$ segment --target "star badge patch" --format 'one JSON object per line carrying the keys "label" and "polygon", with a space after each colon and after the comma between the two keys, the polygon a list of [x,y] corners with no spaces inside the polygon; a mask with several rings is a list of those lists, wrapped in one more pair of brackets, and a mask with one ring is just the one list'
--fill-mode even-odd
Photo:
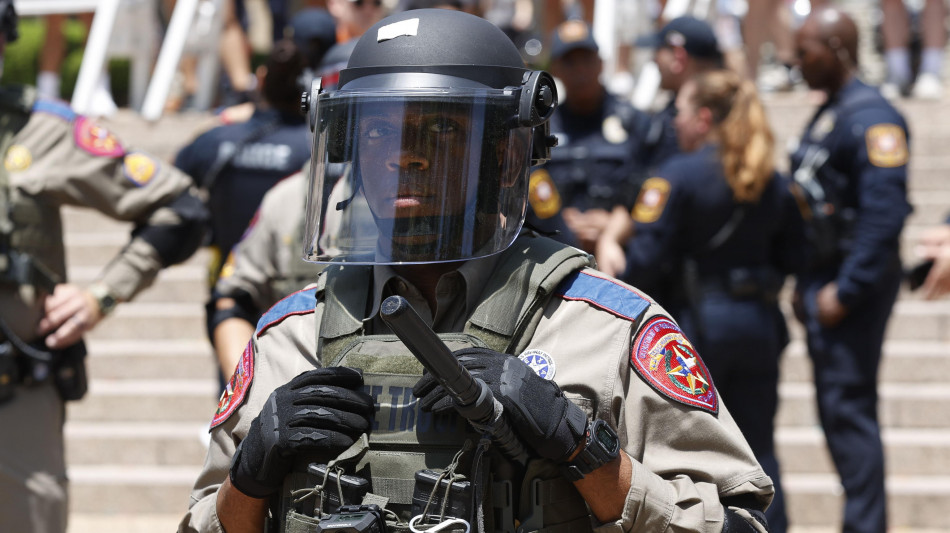
{"label": "star badge patch", "polygon": [[147,155],[142,153],[130,153],[125,156],[123,166],[125,176],[137,186],[141,187],[147,184],[155,175],[158,168],[158,164],[154,159]]}
{"label": "star badge patch", "polygon": [[212,429],[226,421],[230,416],[243,402],[252,380],[254,369],[252,344],[249,342],[245,349],[233,375],[221,395],[218,406],[209,428]]}
{"label": "star badge patch", "polygon": [[713,414],[718,414],[718,397],[709,372],[692,345],[674,322],[664,317],[655,317],[644,326],[635,340],[631,355],[631,365],[648,384],[659,393],[677,402],[704,410]]}

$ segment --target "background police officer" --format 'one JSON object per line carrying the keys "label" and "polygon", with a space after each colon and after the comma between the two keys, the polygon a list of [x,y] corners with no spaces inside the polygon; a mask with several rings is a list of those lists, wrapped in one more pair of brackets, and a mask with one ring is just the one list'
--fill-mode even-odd
{"label": "background police officer", "polygon": [[[6,87],[0,90],[0,146],[4,166],[0,169],[0,427],[4,428],[0,451],[0,531],[64,532],[67,520],[67,489],[63,437],[64,401],[79,399],[86,391],[83,336],[120,302],[127,301],[153,282],[160,269],[188,258],[200,244],[207,214],[188,177],[151,156],[124,146],[119,139],[90,119],[74,114],[65,103],[36,99],[33,87]],[[131,222],[135,225],[130,241],[104,268],[92,286],[82,287],[67,283],[61,209],[65,205],[89,207],[115,219]],[[11,1],[0,1],[0,55],[7,41],[16,39],[17,17]]]}
{"label": "background police officer", "polygon": [[559,25],[552,34],[551,73],[560,81],[563,88],[563,101],[551,119],[551,131],[558,139],[558,146],[552,150],[552,159],[542,167],[533,171],[531,177],[531,204],[536,215],[552,216],[559,206],[570,231],[583,249],[592,252],[612,208],[619,204],[629,210],[643,177],[641,146],[648,130],[649,116],[607,92],[600,79],[603,64],[589,26],[580,20],[570,20]]}
{"label": "background police officer", "polygon": [[[258,531],[268,511],[291,528],[314,522],[293,512],[276,512],[269,502],[307,484],[295,463],[330,460],[370,482],[372,498],[388,509],[387,521],[415,524],[425,513],[412,498],[432,499],[433,490],[420,487],[427,468],[451,482],[468,481],[473,488],[463,500],[483,503],[484,523],[470,502],[458,513],[467,524],[434,515],[443,528],[513,530],[516,520],[533,530],[589,531],[607,521],[617,530],[761,531],[760,513],[773,491],[716,391],[694,348],[662,309],[636,291],[591,269],[587,253],[521,230],[530,164],[544,162],[550,142],[545,125],[557,101],[551,76],[526,69],[516,48],[495,25],[477,17],[450,10],[417,10],[383,19],[359,40],[336,90],[310,92],[315,154],[305,241],[309,259],[328,263],[315,284],[265,312],[212,421],[211,447],[180,531]],[[457,360],[486,383],[524,447],[492,446],[482,455],[464,444],[474,433],[455,416],[456,405],[382,321],[382,302],[391,295],[403,296],[453,349]],[[343,173],[327,175],[328,164],[344,165]]]}
{"label": "background police officer", "polygon": [[837,9],[827,8],[814,11],[796,33],[796,48],[802,75],[810,87],[826,92],[827,101],[819,108],[807,126],[791,162],[794,179],[809,207],[806,217],[811,235],[810,268],[798,278],[797,311],[807,330],[809,353],[813,362],[820,420],[845,492],[844,530],[859,532],[883,532],[886,528],[885,468],[877,412],[877,377],[886,324],[897,296],[901,278],[899,239],[906,218],[911,211],[907,198],[908,131],[904,118],[873,88],[856,79],[858,32],[852,19]]}

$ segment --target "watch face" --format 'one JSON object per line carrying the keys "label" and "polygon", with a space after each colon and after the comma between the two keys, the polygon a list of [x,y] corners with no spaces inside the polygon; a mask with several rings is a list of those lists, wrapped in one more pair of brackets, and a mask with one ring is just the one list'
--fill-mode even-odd
{"label": "watch face", "polygon": [[607,424],[597,424],[594,429],[594,436],[607,451],[614,452],[619,447],[619,440],[615,434]]}

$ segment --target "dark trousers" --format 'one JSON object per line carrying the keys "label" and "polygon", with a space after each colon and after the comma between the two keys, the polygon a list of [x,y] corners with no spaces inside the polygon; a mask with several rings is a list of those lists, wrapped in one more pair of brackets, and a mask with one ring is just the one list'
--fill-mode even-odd
{"label": "dark trousers", "polygon": [[775,494],[766,514],[771,533],[785,533],[788,526],[778,460],[775,453],[774,438],[774,420],[778,403],[779,358],[788,338],[783,317],[777,305],[757,300],[737,300],[721,293],[708,293],[703,298],[696,315],[690,308],[682,308],[674,315],[686,335],[694,344],[700,356],[708,368],[721,399],[745,437],[765,473],[771,478],[775,489]]}
{"label": "dark trousers", "polygon": [[841,480],[846,495],[843,529],[844,533],[885,533],[887,525],[884,456],[877,411],[877,380],[885,329],[900,287],[899,270],[895,270],[874,292],[871,298],[850,310],[849,315],[835,327],[827,328],[818,325],[815,295],[823,283],[816,281],[799,285],[803,299],[809,351],[813,366],[819,416],[831,455]]}

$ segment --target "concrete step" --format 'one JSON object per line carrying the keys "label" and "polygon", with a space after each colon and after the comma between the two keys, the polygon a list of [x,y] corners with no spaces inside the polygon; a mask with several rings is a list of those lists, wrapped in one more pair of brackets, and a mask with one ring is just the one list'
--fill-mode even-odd
{"label": "concrete step", "polygon": [[182,422],[207,424],[213,416],[220,393],[217,380],[210,377],[203,379],[135,380],[105,380],[93,378],[90,383],[89,392],[82,401],[68,403],[68,420],[79,422],[151,421],[156,422]]}
{"label": "concrete step", "polygon": [[[879,375],[881,383],[943,383],[945,375],[950,375],[950,343],[933,341],[897,340],[886,340],[884,346],[884,354]],[[790,343],[783,354],[781,365],[781,381],[788,382],[812,382],[812,365],[807,353],[807,349],[803,340],[795,340]]]}
{"label": "concrete step", "polygon": [[[186,263],[161,270],[157,278],[151,287],[147,288],[135,297],[133,302],[123,305],[124,308],[135,303],[153,302],[193,303],[203,305],[208,298],[207,267],[202,264]],[[95,266],[73,267],[68,269],[68,279],[72,282],[81,285],[88,285],[98,278],[102,271],[104,264]]]}
{"label": "concrete step", "polygon": [[158,379],[183,379],[215,376],[216,367],[213,352],[208,342],[202,339],[188,340],[139,338],[125,340],[91,339],[87,344],[89,355],[87,362],[89,374],[95,380],[106,380],[133,379],[137,380]]}
{"label": "concrete step", "polygon": [[[178,523],[184,514],[184,509],[177,513],[160,514],[156,513],[90,513],[80,510],[70,514],[67,533],[125,533],[129,532],[142,533],[167,533],[176,531]],[[799,531],[798,533],[823,533]],[[72,509],[76,509],[75,504]]]}
{"label": "concrete step", "polygon": [[[950,475],[950,429],[945,428],[927,429],[914,429],[886,428],[882,431],[882,439],[885,446],[887,476],[911,476]],[[776,437],[777,450],[783,474],[834,474],[835,470],[826,446],[823,433],[819,427],[784,427],[777,430]]]}
{"label": "concrete step", "polygon": [[71,466],[66,470],[71,482],[70,495],[71,508],[85,513],[106,514],[136,514],[141,513],[184,514],[188,507],[190,491],[200,471],[200,466],[168,465],[143,465],[133,466],[121,465]]}
{"label": "concrete step", "polygon": [[[943,383],[921,384],[895,384],[883,383],[878,387],[880,400],[878,410],[881,427],[909,429],[914,428],[941,428],[950,427],[950,409],[934,408],[943,405],[950,400],[950,389]],[[815,389],[811,382],[803,383],[779,383],[779,405],[776,421],[777,427],[815,427],[819,425],[815,403]]]}
{"label": "concrete step", "polygon": [[196,303],[143,302],[133,301],[119,306],[114,313],[98,324],[94,330],[87,336],[91,339],[127,339],[132,338],[194,340],[207,338],[203,305]]}
{"label": "concrete step", "polygon": [[[111,231],[73,232],[67,230],[64,236],[67,261],[70,268],[81,267],[101,267],[125,246],[130,241],[130,232],[121,232]],[[208,260],[207,250],[200,249],[182,264],[188,265],[206,265]]]}
{"label": "concrete step", "polygon": [[[902,477],[892,476],[887,481],[889,530],[894,531],[920,528],[946,531],[945,511],[950,500],[950,476],[912,476]],[[842,514],[843,492],[835,475],[790,475],[783,479],[783,485],[786,491],[787,507],[790,521],[798,526],[814,527],[840,524]]]}
{"label": "concrete step", "polygon": [[94,422],[68,421],[65,427],[67,462],[70,466],[119,465],[140,466],[144,465],[161,466],[199,466],[203,464],[207,451],[206,440],[208,436],[207,423],[138,421],[128,422]]}

